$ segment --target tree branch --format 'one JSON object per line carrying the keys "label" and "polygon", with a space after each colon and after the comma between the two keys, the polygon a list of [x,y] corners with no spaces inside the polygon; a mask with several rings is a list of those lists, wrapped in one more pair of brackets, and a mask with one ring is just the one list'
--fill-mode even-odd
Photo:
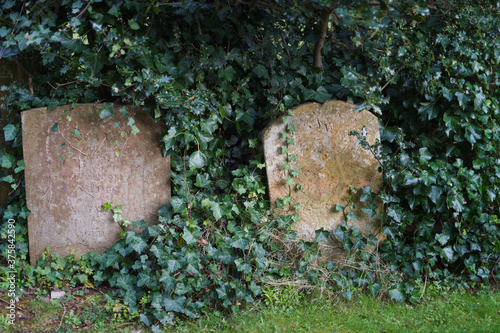
{"label": "tree branch", "polygon": [[33,79],[31,74],[26,68],[20,61],[20,60],[16,58],[15,61],[16,63],[23,72],[27,75],[28,75],[28,81],[30,94],[34,94],[34,89],[32,83]]}
{"label": "tree branch", "polygon": [[326,7],[322,10],[320,18],[321,18],[320,29],[320,35],[318,40],[316,43],[314,48],[313,65],[314,68],[319,68],[323,69],[322,60],[322,51],[325,40],[327,37],[329,19],[331,14],[335,8],[337,4],[334,4],[329,7]]}

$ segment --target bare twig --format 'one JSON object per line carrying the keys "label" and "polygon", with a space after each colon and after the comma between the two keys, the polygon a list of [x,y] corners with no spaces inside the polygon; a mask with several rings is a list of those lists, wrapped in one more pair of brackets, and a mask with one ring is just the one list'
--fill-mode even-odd
{"label": "bare twig", "polygon": [[87,191],[80,186],[79,187],[80,189],[92,197],[95,198],[92,194]]}
{"label": "bare twig", "polygon": [[60,329],[66,312],[66,305],[65,307],[64,303],[61,302],[60,304],[63,305],[64,309],[64,311],[59,324],[58,329],[57,327],[56,332]]}
{"label": "bare twig", "polygon": [[51,182],[49,185],[49,187],[41,198],[45,197],[45,195],[49,192],[51,188],[53,183]]}
{"label": "bare twig", "polygon": [[83,152],[79,149],[72,145],[70,141],[69,143],[69,140],[67,140],[60,130],[58,132],[67,143],[74,149],[81,153],[82,155],[87,156],[87,154]]}
{"label": "bare twig", "polygon": [[427,274],[425,277],[425,281],[423,290],[421,295],[420,298],[422,298],[425,292],[427,281]]}
{"label": "bare twig", "polygon": [[106,142],[107,138],[107,134],[105,132],[105,136],[98,148],[94,153],[93,151],[93,154],[97,153],[102,146],[105,140]]}
{"label": "bare twig", "polygon": [[15,61],[16,63],[27,76],[28,74],[28,81],[30,94],[34,94],[34,89],[32,83],[33,79],[31,74],[26,68],[19,60],[20,59],[16,59]]}
{"label": "bare twig", "polygon": [[[94,0],[90,0],[85,7],[76,17],[77,19],[81,18],[81,17],[87,10],[90,5],[93,1]],[[62,31],[63,31],[63,35],[62,33],[61,37],[65,35],[67,33],[70,26],[69,24],[65,26]]]}
{"label": "bare twig", "polygon": [[[21,16],[23,11],[24,11],[26,1],[23,1],[23,4],[19,13],[20,17]],[[11,32],[12,35],[16,29],[17,25],[21,20],[16,20],[16,22]],[[4,47],[2,50],[2,52],[0,54],[0,59],[2,58],[4,53],[7,48],[8,47]]]}
{"label": "bare twig", "polygon": [[58,89],[63,86],[71,84],[81,82],[78,80],[74,80],[76,81],[66,82],[68,83],[57,84],[56,88],[55,86],[54,88],[51,84],[51,87],[55,89],[53,95],[51,97],[52,100],[55,96]]}
{"label": "bare twig", "polygon": [[400,67],[389,81],[387,82],[386,83],[381,89],[382,92],[387,86],[397,75],[404,66],[403,66],[401,67]]}
{"label": "bare twig", "polygon": [[321,13],[320,32],[320,36],[318,40],[315,45],[314,49],[313,68],[323,68],[322,61],[322,50],[325,40],[327,37],[329,19],[331,14],[335,8],[336,4],[334,4],[329,7],[324,8]]}
{"label": "bare twig", "polygon": [[126,322],[128,323],[123,323],[119,325],[116,326],[116,328],[122,327],[123,326],[127,326],[133,324],[133,322]]}
{"label": "bare twig", "polygon": [[84,8],[82,12],[81,12],[75,17],[79,18],[85,13],[92,2],[94,0],[90,0],[87,4],[85,8]]}
{"label": "bare twig", "polygon": [[291,56],[289,50],[286,48],[287,44],[285,38],[283,29],[280,22],[279,23],[279,19],[278,18],[278,23],[281,33],[281,38],[286,52],[289,58],[291,58]]}
{"label": "bare twig", "polygon": [[0,298],[0,302],[1,301],[7,304],[12,305],[16,308],[21,311],[25,311],[24,310],[20,308],[13,303],[3,300],[5,299]]}
{"label": "bare twig", "polygon": [[126,144],[127,144],[128,140],[130,136],[131,135],[127,134],[127,137],[120,151],[121,152],[123,152],[124,149]]}
{"label": "bare twig", "polygon": [[14,187],[16,188],[12,188],[14,189],[8,193],[9,197],[16,189],[17,191],[18,186],[19,188],[20,182]]}

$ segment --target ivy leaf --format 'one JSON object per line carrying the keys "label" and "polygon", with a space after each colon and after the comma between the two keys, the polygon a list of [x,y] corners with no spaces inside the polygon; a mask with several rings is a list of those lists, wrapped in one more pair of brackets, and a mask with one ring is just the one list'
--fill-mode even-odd
{"label": "ivy leaf", "polygon": [[378,292],[381,288],[380,284],[376,283],[371,284],[368,288],[369,289],[372,296],[373,297],[375,297]]}
{"label": "ivy leaf", "polygon": [[486,97],[482,92],[475,94],[474,105],[474,110],[477,111],[481,111],[483,107],[484,102],[486,98]]}
{"label": "ivy leaf", "polygon": [[57,133],[58,127],[58,122],[55,122],[53,126],[51,127],[51,131],[55,133],[56,131]]}
{"label": "ivy leaf", "polygon": [[466,133],[467,131],[466,137],[469,142],[473,145],[479,140],[482,138],[482,129],[478,126],[474,124],[468,124],[466,128]]}
{"label": "ivy leaf", "polygon": [[199,259],[195,257],[192,257],[188,259],[188,263],[186,266],[186,272],[191,273],[196,275],[199,274],[200,262],[200,260]]}
{"label": "ivy leaf", "polygon": [[196,176],[196,180],[195,185],[201,188],[209,188],[212,182],[211,181],[208,174],[202,174],[198,173]]}
{"label": "ivy leaf", "polygon": [[322,86],[321,86],[315,91],[310,89],[306,89],[304,92],[304,100],[311,100],[316,101],[320,103],[322,103],[329,99],[330,99],[330,95],[328,91]]}
{"label": "ivy leaf", "polygon": [[441,250],[441,256],[445,258],[449,261],[451,261],[453,258],[453,254],[454,252],[451,246],[447,246]]}
{"label": "ivy leaf", "polygon": [[[108,14],[112,15],[116,17],[120,16],[121,14],[121,13],[118,6],[115,5],[114,4],[108,12]],[[147,326],[149,326],[148,324]]]}
{"label": "ivy leaf", "polygon": [[162,272],[162,274],[159,280],[159,282],[163,284],[165,289],[165,292],[170,292],[174,287],[175,280],[174,276],[165,269],[163,269]]}
{"label": "ivy leaf", "polygon": [[5,141],[9,141],[14,140],[18,132],[18,131],[17,127],[13,124],[8,124],[3,128]]}
{"label": "ivy leaf", "polygon": [[190,165],[191,166],[195,168],[201,168],[205,166],[207,162],[207,157],[204,153],[199,150],[198,150],[194,152],[190,155],[189,163]]}
{"label": "ivy leaf", "polygon": [[323,227],[315,231],[315,241],[316,243],[323,242],[327,242],[329,238],[330,232],[326,230],[325,231]]}
{"label": "ivy leaf", "polygon": [[440,234],[436,234],[435,236],[435,238],[441,245],[445,245],[448,241],[450,238],[450,236],[444,233]]}
{"label": "ivy leaf", "polygon": [[196,243],[196,240],[189,229],[186,227],[183,228],[183,233],[182,237],[186,242],[187,245],[191,245]]}
{"label": "ivy leaf", "polygon": [[101,119],[114,116],[113,103],[103,103],[103,108],[98,110],[99,115]]}
{"label": "ivy leaf", "polygon": [[249,248],[250,244],[249,240],[244,236],[237,234],[239,235],[237,235],[233,237],[230,245],[234,248],[245,250]]}
{"label": "ivy leaf", "polygon": [[431,160],[432,156],[433,155],[429,152],[427,147],[425,147],[419,149],[419,161],[422,163],[426,163]]}
{"label": "ivy leaf", "polygon": [[129,246],[138,253],[141,254],[148,246],[146,242],[139,236],[135,235],[135,233],[133,232],[129,232],[132,233],[127,240],[127,243],[129,243]]}
{"label": "ivy leaf", "polygon": [[262,78],[269,79],[269,77],[267,69],[263,65],[259,64],[253,70],[253,72],[257,77]]}
{"label": "ivy leaf", "polygon": [[104,261],[103,261],[106,267],[111,267],[117,262],[118,258],[119,257],[117,253],[112,253],[110,252],[105,255]]}
{"label": "ivy leaf", "polygon": [[167,262],[168,272],[173,273],[182,268],[181,264],[178,260],[174,259],[171,259],[167,260]]}
{"label": "ivy leaf", "polygon": [[139,30],[140,28],[136,21],[133,19],[129,19],[128,22],[129,25],[132,30]]}
{"label": "ivy leaf", "polygon": [[81,59],[85,67],[90,68],[92,75],[94,75],[101,71],[104,66],[106,62],[106,56],[105,58],[103,51],[95,53],[88,51],[88,53],[87,54],[82,56]]}
{"label": "ivy leaf", "polygon": [[396,301],[398,302],[402,302],[405,300],[405,296],[403,292],[402,292],[398,289],[391,289],[393,290],[389,290],[389,295],[391,299]]}
{"label": "ivy leaf", "polygon": [[154,61],[152,56],[149,52],[143,51],[139,53],[136,56],[137,61],[143,65],[145,69],[146,68],[149,69],[153,68],[154,64]]}
{"label": "ivy leaf", "polygon": [[6,154],[2,156],[1,161],[2,161],[1,166],[3,168],[7,168],[5,169],[11,168],[13,167],[15,162],[15,158],[14,156],[9,154]]}
{"label": "ivy leaf", "polygon": [[[167,324],[172,325],[174,324],[173,319],[174,321],[174,314],[170,312],[160,311],[156,311],[152,314],[159,320],[162,325],[166,326]],[[158,331],[156,332],[160,332],[163,333],[164,331],[158,328]],[[153,332],[155,332],[154,330],[153,328]]]}
{"label": "ivy leaf", "polygon": [[443,192],[443,190],[441,187],[435,186],[431,186],[431,190],[428,196],[434,204],[437,204]]}
{"label": "ivy leaf", "polygon": [[141,313],[140,316],[140,322],[144,323],[146,326],[150,327],[151,324],[149,318],[143,313]]}
{"label": "ivy leaf", "polygon": [[381,127],[380,130],[380,137],[381,141],[395,142],[393,141],[398,137],[399,131],[396,127],[391,127],[387,126],[389,127]]}
{"label": "ivy leaf", "polygon": [[376,209],[378,208],[377,204],[376,204],[372,202],[370,203],[362,208],[361,207],[361,211],[362,211],[367,214],[370,218],[372,218],[377,215]]}
{"label": "ivy leaf", "polygon": [[254,296],[257,296],[261,294],[262,292],[260,287],[252,280],[249,286],[249,288],[252,292]]}
{"label": "ivy leaf", "polygon": [[217,202],[210,201],[210,207],[214,217],[216,220],[220,220],[222,217],[222,212],[220,206],[221,205]]}
{"label": "ivy leaf", "polygon": [[372,202],[376,196],[375,194],[371,192],[372,188],[369,184],[368,186],[366,186],[362,187],[362,192],[360,198],[360,202]]}
{"label": "ivy leaf", "polygon": [[164,307],[166,312],[172,311],[180,313],[184,313],[184,305],[186,298],[187,297],[182,296],[178,296],[180,297],[173,298],[165,297],[164,300]]}
{"label": "ivy leaf", "polygon": [[147,284],[151,278],[150,274],[146,274],[142,272],[140,272],[139,275],[139,277],[137,281],[137,286],[140,287],[141,287]]}
{"label": "ivy leaf", "polygon": [[147,227],[148,225],[148,223],[143,220],[137,220],[139,221],[134,221],[132,222],[132,226],[135,228],[142,229]]}
{"label": "ivy leaf", "polygon": [[171,198],[171,204],[173,211],[178,213],[183,211],[185,208],[185,202],[182,198],[175,196]]}
{"label": "ivy leaf", "polygon": [[252,108],[250,108],[246,110],[237,109],[236,112],[236,121],[239,122],[243,121],[244,122],[250,126],[253,126],[254,122],[255,122],[256,114],[255,110]]}
{"label": "ivy leaf", "polygon": [[219,112],[223,118],[229,118],[231,116],[232,112],[232,108],[231,104],[226,104],[224,105],[219,107]]}

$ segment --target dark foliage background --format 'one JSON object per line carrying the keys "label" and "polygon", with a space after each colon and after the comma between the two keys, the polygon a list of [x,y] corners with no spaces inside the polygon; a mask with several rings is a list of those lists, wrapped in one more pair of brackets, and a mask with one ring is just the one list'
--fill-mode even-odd
{"label": "dark foliage background", "polygon": [[[468,287],[473,282],[499,278],[498,266],[500,245],[499,213],[500,160],[499,107],[498,94],[500,47],[498,3],[487,1],[339,1],[187,1],[5,1],[0,10],[0,57],[18,62],[30,80],[11,84],[3,101],[11,123],[4,128],[5,142],[0,149],[2,179],[14,188],[3,211],[2,240],[7,238],[9,218],[16,219],[16,229],[16,272],[31,284],[37,279],[51,284],[69,276],[73,283],[111,283],[131,309],[141,311],[141,320],[148,324],[173,322],[174,313],[193,317],[215,305],[235,309],[244,302],[251,302],[259,294],[262,281],[279,278],[306,279],[314,284],[323,281],[321,268],[309,268],[316,252],[314,243],[291,243],[290,217],[271,217],[266,192],[260,130],[286,109],[308,101],[347,100],[378,115],[382,124],[381,143],[373,147],[384,166],[386,187],[380,195],[386,207],[385,232],[389,236],[380,252],[390,267],[405,276],[391,285],[390,297],[401,300],[413,293],[413,284],[430,279]],[[138,235],[128,233],[104,255],[88,254],[78,262],[78,271],[69,272],[61,258],[44,258],[36,269],[26,264],[28,252],[22,152],[19,112],[33,107],[98,102],[140,105],[155,118],[168,126],[163,138],[164,153],[171,155],[173,194],[171,204],[160,210],[161,224]],[[330,271],[338,287],[368,287],[375,295],[381,287],[374,275],[364,282],[355,273]],[[322,43],[322,62],[313,64],[319,39]],[[330,21],[327,34],[323,34],[322,16]],[[7,259],[8,242],[2,242],[0,248]],[[105,118],[110,109],[105,107],[100,114]],[[306,256],[292,256],[305,250]]]}

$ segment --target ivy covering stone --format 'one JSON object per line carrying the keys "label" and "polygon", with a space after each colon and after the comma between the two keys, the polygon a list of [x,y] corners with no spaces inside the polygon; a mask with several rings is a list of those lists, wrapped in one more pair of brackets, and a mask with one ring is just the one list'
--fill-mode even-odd
{"label": "ivy covering stone", "polygon": [[[337,286],[349,298],[353,288],[367,289],[374,295],[382,292],[397,300],[418,300],[414,286],[431,280],[466,287],[500,278],[498,263],[500,259],[500,138],[499,79],[500,39],[498,3],[489,1],[338,1],[315,0],[235,1],[24,1],[9,0],[0,7],[0,57],[17,63],[29,80],[11,83],[2,102],[11,122],[3,128],[5,142],[0,149],[2,180],[13,187],[2,213],[1,235],[6,240],[10,218],[15,220],[17,261],[8,263],[8,241],[0,243],[3,273],[13,269],[26,286],[37,284],[56,285],[82,283],[88,285],[109,284],[141,321],[159,331],[160,324],[173,324],[176,316],[192,318],[217,307],[235,310],[259,296],[263,283],[275,280],[307,281],[307,286]],[[45,255],[35,267],[28,265],[27,218],[29,211],[25,204],[20,111],[38,107],[96,102],[140,106],[169,129],[163,136],[164,153],[171,156],[173,199],[159,211],[161,223],[138,234],[127,232],[106,254],[86,254],[79,260]],[[314,261],[318,254],[315,242],[294,241],[291,216],[273,217],[267,196],[260,131],[284,110],[308,101],[321,102],[332,99],[343,100],[375,113],[382,123],[381,143],[370,147],[358,137],[382,162],[386,185],[381,195],[386,211],[384,233],[388,236],[377,256],[355,251],[370,242],[354,229],[342,224],[335,232],[359,262],[345,267]],[[111,104],[107,104],[99,116],[110,117]],[[328,231],[317,231],[316,240],[326,240]],[[382,270],[390,275],[381,279]]]}

